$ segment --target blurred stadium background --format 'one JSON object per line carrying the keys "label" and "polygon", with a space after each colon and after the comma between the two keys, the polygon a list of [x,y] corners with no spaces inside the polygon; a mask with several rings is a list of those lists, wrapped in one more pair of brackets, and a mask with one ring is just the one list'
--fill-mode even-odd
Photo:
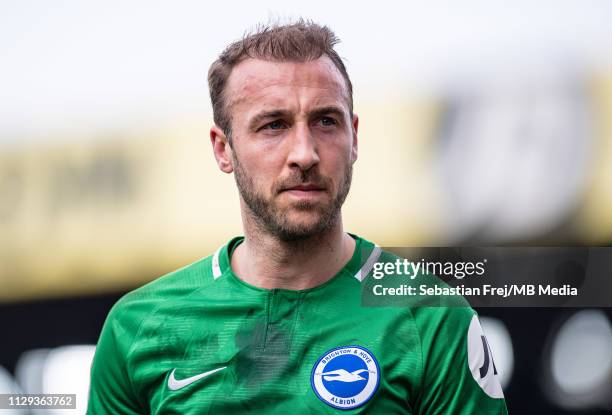
{"label": "blurred stadium background", "polygon": [[[344,42],[339,47],[355,86],[355,108],[360,117],[360,155],[345,212],[346,228],[384,246],[430,246],[463,244],[609,246],[612,241],[612,3],[607,1],[413,2],[350,5],[316,0],[298,6],[275,0],[246,4],[230,1],[210,5],[194,1],[164,2],[49,2],[26,0],[0,4],[0,328],[0,391],[78,393],[78,408],[64,413],[84,413],[90,360],[108,308],[125,292],[211,252],[241,230],[234,179],[217,171],[207,135],[212,119],[206,83],[207,68],[224,46],[257,22],[303,16],[331,26]],[[610,309],[486,309],[479,310],[503,379],[511,414],[612,414],[612,334]]]}

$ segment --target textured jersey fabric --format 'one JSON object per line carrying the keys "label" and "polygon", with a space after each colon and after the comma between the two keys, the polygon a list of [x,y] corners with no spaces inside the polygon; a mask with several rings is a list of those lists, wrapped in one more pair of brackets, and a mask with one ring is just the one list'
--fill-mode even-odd
{"label": "textured jersey fabric", "polygon": [[471,307],[366,307],[362,301],[362,289],[375,261],[393,261],[395,256],[354,235],[356,242],[355,254],[343,269],[326,283],[307,290],[263,289],[245,283],[232,273],[229,255],[244,238],[234,238],[214,254],[158,279],[124,296],[109,312],[98,343],[92,367],[88,414],[337,414],[507,414],[504,397],[490,390],[500,390],[484,337],[478,363],[468,358],[468,331],[472,330],[477,319]]}

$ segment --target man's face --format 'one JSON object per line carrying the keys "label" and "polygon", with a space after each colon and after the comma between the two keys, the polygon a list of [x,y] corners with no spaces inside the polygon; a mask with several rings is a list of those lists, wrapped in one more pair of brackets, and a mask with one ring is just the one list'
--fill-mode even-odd
{"label": "man's face", "polygon": [[329,58],[323,57],[318,60],[304,63],[284,62],[273,62],[251,59],[244,60],[234,68],[229,78],[226,91],[228,110],[231,115],[232,135],[231,161],[242,200],[256,221],[282,240],[300,240],[327,230],[335,223],[350,187],[353,164],[357,156],[357,117],[350,117],[346,87],[344,80]]}

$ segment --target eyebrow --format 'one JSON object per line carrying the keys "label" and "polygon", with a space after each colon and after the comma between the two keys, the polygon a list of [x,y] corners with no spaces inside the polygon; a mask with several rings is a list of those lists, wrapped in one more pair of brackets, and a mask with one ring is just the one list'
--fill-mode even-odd
{"label": "eyebrow", "polygon": [[250,128],[254,128],[264,120],[274,118],[281,118],[286,117],[290,114],[289,111],[283,110],[273,110],[271,111],[265,111],[260,113],[256,115],[250,120],[249,125]]}
{"label": "eyebrow", "polygon": [[[250,120],[249,125],[250,128],[254,128],[259,125],[263,121],[268,119],[277,118],[288,118],[291,116],[291,112],[287,110],[273,110],[271,111],[265,111],[257,114]],[[332,114],[338,116],[343,122],[345,117],[345,113],[341,107],[331,105],[333,106],[328,106],[317,108],[310,112],[308,115],[310,119]]]}
{"label": "eyebrow", "polygon": [[327,106],[325,107],[317,108],[308,115],[313,118],[317,118],[326,115],[335,115],[342,119],[340,121],[344,121],[345,113],[342,108],[335,106]]}

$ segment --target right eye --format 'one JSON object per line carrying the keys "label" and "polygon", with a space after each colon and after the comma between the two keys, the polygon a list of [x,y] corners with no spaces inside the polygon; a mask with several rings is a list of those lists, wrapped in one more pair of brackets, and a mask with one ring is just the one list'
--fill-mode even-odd
{"label": "right eye", "polygon": [[280,120],[276,120],[267,124],[260,128],[260,130],[279,130],[283,128],[284,128],[285,124]]}

